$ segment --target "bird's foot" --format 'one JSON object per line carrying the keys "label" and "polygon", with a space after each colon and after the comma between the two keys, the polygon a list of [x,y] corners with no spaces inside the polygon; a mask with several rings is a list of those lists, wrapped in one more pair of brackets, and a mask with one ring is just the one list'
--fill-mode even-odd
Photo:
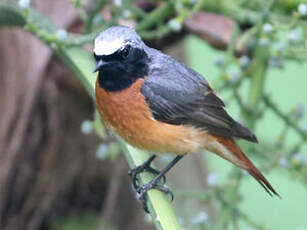
{"label": "bird's foot", "polygon": [[139,201],[141,202],[144,209],[148,214],[149,212],[147,205],[147,192],[152,189],[156,189],[170,196],[171,199],[169,200],[173,201],[174,197],[174,195],[172,191],[166,186],[158,184],[160,182],[158,181],[156,176],[156,178],[154,179],[150,182],[149,183],[139,187],[136,191],[137,192]]}
{"label": "bird's foot", "polygon": [[[135,190],[138,190],[140,188],[139,181],[137,177],[139,174],[145,171],[149,172],[155,175],[159,175],[160,173],[160,171],[151,167],[151,163],[155,158],[157,156],[153,155],[152,155],[142,164],[130,170],[129,171],[128,173],[132,180],[133,186]],[[162,178],[162,183],[163,185],[166,181],[166,179],[164,175]]]}
{"label": "bird's foot", "polygon": [[[153,155],[143,164],[131,170],[130,170],[129,174],[132,178],[133,179],[134,187],[138,195],[138,198],[141,202],[145,211],[148,212],[147,201],[147,192],[151,189],[156,189],[167,194],[171,196],[171,201],[173,200],[174,196],[170,189],[167,187],[163,185],[159,184],[160,181],[165,182],[165,174],[185,155],[179,155],[174,158],[166,167],[159,172],[159,171],[150,167],[151,162],[155,159],[155,155]],[[150,171],[150,170],[155,174],[157,174],[155,178],[147,184],[141,185],[140,187],[136,177],[140,172],[145,171],[143,170]]]}

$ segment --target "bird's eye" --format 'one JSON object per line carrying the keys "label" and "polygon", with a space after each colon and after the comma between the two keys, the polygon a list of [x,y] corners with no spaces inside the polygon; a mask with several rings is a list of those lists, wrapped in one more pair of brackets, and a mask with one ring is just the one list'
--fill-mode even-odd
{"label": "bird's eye", "polygon": [[121,52],[122,57],[126,58],[127,57],[129,56],[130,49],[131,49],[130,45],[129,45],[125,46],[126,47],[122,50],[121,50],[120,54]]}

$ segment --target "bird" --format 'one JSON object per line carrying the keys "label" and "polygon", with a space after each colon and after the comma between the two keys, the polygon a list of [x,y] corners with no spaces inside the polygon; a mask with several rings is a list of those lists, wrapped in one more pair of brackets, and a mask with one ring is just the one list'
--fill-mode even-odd
{"label": "bird", "polygon": [[[169,153],[177,155],[165,168],[159,171],[151,166],[151,162],[155,159],[156,155],[150,156],[148,160],[128,172],[132,177],[134,186],[146,211],[146,194],[151,189],[157,189],[173,196],[170,190],[159,182],[165,179],[165,174],[180,160],[188,153],[194,153],[204,149],[214,153],[242,169],[246,170],[251,176],[255,178],[268,194],[279,196],[270,183],[247,157],[236,142],[237,139],[243,139],[250,142],[257,143],[257,138],[249,129],[233,119],[226,111],[224,102],[220,99],[204,77],[184,64],[156,49],[148,47],[133,28],[118,25],[107,28],[96,37],[93,50],[96,66],[93,72],[98,72],[95,88],[96,106],[102,118],[107,126],[127,142],[136,147],[156,154],[163,153]],[[155,178],[147,184],[140,186],[136,177],[145,170],[156,174]]]}

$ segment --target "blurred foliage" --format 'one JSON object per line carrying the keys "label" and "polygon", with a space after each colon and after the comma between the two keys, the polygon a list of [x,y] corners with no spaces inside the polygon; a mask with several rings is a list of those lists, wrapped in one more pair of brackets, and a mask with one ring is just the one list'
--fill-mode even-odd
{"label": "blurred foliage", "polygon": [[113,230],[117,230],[118,229],[103,221],[101,221],[101,217],[96,214],[92,213],[87,213],[84,215],[78,215],[76,214],[69,217],[62,218],[58,218],[53,224],[50,228],[57,230],[59,229],[64,230],[74,230],[95,229]]}
{"label": "blurred foliage", "polygon": [[[258,123],[269,110],[278,117],[283,128],[276,142],[268,146],[263,144],[255,145],[241,144],[246,152],[255,152],[263,161],[262,170],[269,171],[277,167],[285,167],[289,173],[305,185],[307,184],[307,156],[301,153],[307,142],[307,127],[303,127],[300,122],[305,115],[305,108],[303,104],[298,104],[287,111],[281,109],[278,101],[274,101],[266,88],[267,71],[271,68],[283,69],[285,61],[290,60],[302,63],[307,63],[307,5],[305,1],[267,0],[248,1],[244,0],[231,1],[213,0],[202,1],[192,0],[157,1],[130,1],[115,0],[111,2],[100,0],[72,0],[71,2],[78,12],[81,20],[84,25],[84,34],[71,33],[51,25],[43,20],[43,16],[31,9],[30,0],[19,0],[18,5],[8,4],[1,4],[0,25],[21,25],[43,41],[75,72],[89,92],[93,96],[93,80],[88,80],[89,73],[92,63],[88,64],[89,55],[84,51],[79,51],[84,45],[93,41],[100,31],[117,23],[133,25],[143,38],[149,40],[161,39],[183,30],[190,32],[183,22],[201,11],[213,12],[230,17],[233,23],[232,38],[224,55],[218,57],[215,64],[219,68],[220,74],[213,84],[218,92],[228,92],[228,101],[234,101],[238,104],[243,121],[249,128],[256,129]],[[196,198],[203,204],[215,203],[221,206],[218,213],[219,219],[215,222],[207,222],[206,213],[201,213],[193,219],[191,229],[203,230],[208,229],[226,229],[230,226],[237,230],[238,221],[243,221],[254,229],[271,229],[253,220],[238,207],[243,198],[239,191],[242,180],[246,175],[238,169],[233,169],[228,182],[224,184],[216,184],[213,176],[209,181],[210,186],[208,190],[195,193],[188,191],[179,193],[179,195]],[[103,138],[106,134],[96,113],[95,121],[85,121],[82,125],[81,129],[84,134],[95,132]],[[101,145],[97,150],[97,157],[103,160],[107,157],[115,158],[120,151],[118,145],[111,143],[107,145]],[[83,229],[81,222],[69,220],[66,226],[60,229]],[[296,142],[291,147],[287,143],[287,137],[290,131],[294,131],[297,135]],[[160,220],[162,225],[157,225],[158,229],[180,229],[169,224],[163,225],[164,220]],[[241,95],[241,87],[248,87],[248,95]],[[130,165],[136,164],[135,155],[127,156],[128,160],[134,160]],[[78,59],[75,63],[71,57],[77,55]],[[78,68],[87,64],[86,68]],[[268,152],[276,153],[268,156]]]}

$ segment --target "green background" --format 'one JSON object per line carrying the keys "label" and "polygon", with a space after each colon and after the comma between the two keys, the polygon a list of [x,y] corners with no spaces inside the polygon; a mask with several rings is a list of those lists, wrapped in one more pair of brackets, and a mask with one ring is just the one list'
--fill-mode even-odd
{"label": "green background", "polygon": [[[307,229],[307,213],[306,209],[307,203],[307,191],[300,181],[296,180],[285,172],[287,169],[280,166],[280,169],[275,169],[269,174],[265,175],[282,197],[282,199],[268,196],[263,189],[254,179],[244,180],[241,189],[241,193],[245,195],[242,204],[242,211],[244,211],[255,221],[262,224],[270,229],[298,230]],[[265,91],[274,97],[271,98],[277,103],[282,111],[287,112],[291,110],[296,104],[300,103],[306,106],[307,98],[307,65],[302,65],[295,62],[287,61],[283,70],[270,68],[268,74],[265,87]],[[213,63],[217,56],[222,54],[221,53],[209,47],[202,41],[190,35],[186,40],[187,59],[190,66],[203,75],[214,88],[213,84],[219,75],[219,70]],[[260,143],[267,143],[271,145],[276,142],[277,137],[283,127],[282,122],[269,111],[266,110],[263,118],[257,124],[257,128],[255,131]],[[210,169],[218,174],[219,181],[224,181],[227,177],[227,173],[231,169],[231,165],[213,154],[207,154]],[[300,139],[294,132],[290,132],[286,140],[286,145],[293,145]],[[226,107],[230,114],[239,119],[238,108],[235,103],[231,103]],[[250,152],[246,154],[259,166],[261,162],[254,158]],[[299,123],[303,126],[307,126],[307,116]],[[242,96],[248,93],[246,86],[243,86],[243,90],[240,92]],[[220,95],[223,100],[228,98],[227,93],[221,93]],[[301,153],[307,158],[306,150],[306,146]],[[246,225],[240,225],[242,229],[247,229]],[[275,154],[268,152],[267,154]]]}

